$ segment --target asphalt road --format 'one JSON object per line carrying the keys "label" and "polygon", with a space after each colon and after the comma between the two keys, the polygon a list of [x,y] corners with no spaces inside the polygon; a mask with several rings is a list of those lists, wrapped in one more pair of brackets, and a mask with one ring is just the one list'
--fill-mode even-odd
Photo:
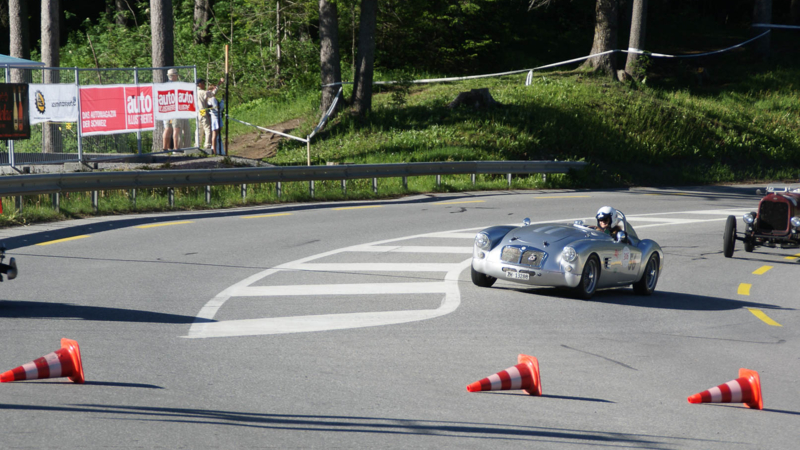
{"label": "asphalt road", "polygon": [[[154,448],[177,449],[256,448],[589,448],[710,449],[797,448],[800,413],[800,329],[797,250],[761,249],[745,254],[740,242],[732,260],[722,257],[724,217],[757,209],[755,187],[709,187],[696,189],[482,192],[413,197],[390,201],[287,205],[219,211],[115,217],[0,230],[0,237],[21,266],[18,279],[0,284],[0,325],[4,342],[0,349],[0,371],[9,370],[58,349],[62,336],[79,341],[87,383],[80,385],[61,378],[0,384],[0,448]],[[591,301],[577,300],[551,288],[531,289],[502,280],[489,290],[472,285],[468,268],[473,235],[481,228],[495,224],[590,219],[603,204],[624,210],[640,237],[656,240],[665,250],[665,268],[653,297],[635,296],[630,288],[599,291]],[[516,364],[518,353],[539,359],[544,396],[536,398],[518,390],[468,393],[465,386]],[[689,404],[686,397],[737,378],[739,367],[759,371],[765,410],[751,410],[739,403]]]}

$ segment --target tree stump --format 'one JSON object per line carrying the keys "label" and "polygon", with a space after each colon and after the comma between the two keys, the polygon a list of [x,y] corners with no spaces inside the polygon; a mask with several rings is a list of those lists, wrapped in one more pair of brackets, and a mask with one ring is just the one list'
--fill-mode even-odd
{"label": "tree stump", "polygon": [[502,105],[494,99],[491,95],[488,88],[481,88],[479,89],[473,89],[467,92],[461,92],[452,102],[447,105],[448,108],[453,109],[460,106],[471,106],[476,109],[496,107]]}

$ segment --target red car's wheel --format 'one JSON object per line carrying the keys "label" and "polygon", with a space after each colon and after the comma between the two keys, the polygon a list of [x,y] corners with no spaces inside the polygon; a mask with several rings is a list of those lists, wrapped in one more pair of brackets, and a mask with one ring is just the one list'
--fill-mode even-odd
{"label": "red car's wheel", "polygon": [[736,230],[736,220],[735,216],[731,215],[727,217],[723,238],[723,252],[724,256],[728,258],[732,257],[734,250]]}

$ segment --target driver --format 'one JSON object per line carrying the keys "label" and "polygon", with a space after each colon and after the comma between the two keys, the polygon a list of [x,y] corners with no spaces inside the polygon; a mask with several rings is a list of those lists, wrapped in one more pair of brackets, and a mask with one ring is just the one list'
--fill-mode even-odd
{"label": "driver", "polygon": [[607,234],[616,239],[617,233],[622,230],[616,210],[609,206],[602,206],[597,212],[596,216],[597,222],[597,226],[592,228]]}

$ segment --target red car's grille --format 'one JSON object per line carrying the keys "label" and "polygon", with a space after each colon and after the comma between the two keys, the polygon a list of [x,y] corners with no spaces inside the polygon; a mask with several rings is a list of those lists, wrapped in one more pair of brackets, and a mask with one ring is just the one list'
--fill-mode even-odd
{"label": "red car's grille", "polygon": [[788,229],[789,215],[789,208],[787,203],[767,201],[761,202],[758,217],[758,227],[759,231],[767,233],[778,232],[783,232]]}

